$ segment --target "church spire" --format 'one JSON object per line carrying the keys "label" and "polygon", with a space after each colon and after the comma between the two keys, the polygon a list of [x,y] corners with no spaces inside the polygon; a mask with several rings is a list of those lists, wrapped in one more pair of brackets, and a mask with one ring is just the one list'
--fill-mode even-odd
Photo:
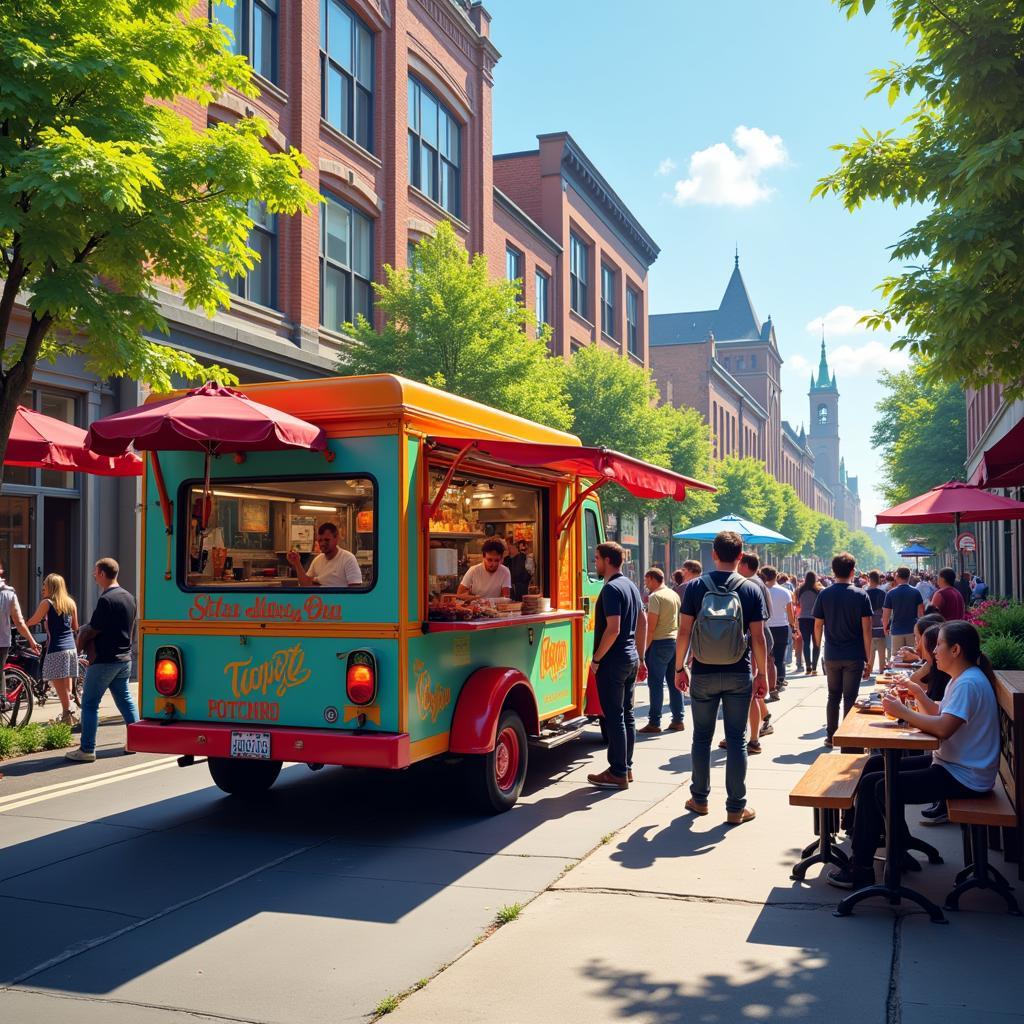
{"label": "church spire", "polygon": [[738,241],[735,246],[734,261],[734,269],[738,270],[739,266],[738,247]]}
{"label": "church spire", "polygon": [[812,386],[818,388],[835,388],[835,377],[833,373],[830,381],[829,370],[827,360],[826,347],[823,330],[817,380]]}

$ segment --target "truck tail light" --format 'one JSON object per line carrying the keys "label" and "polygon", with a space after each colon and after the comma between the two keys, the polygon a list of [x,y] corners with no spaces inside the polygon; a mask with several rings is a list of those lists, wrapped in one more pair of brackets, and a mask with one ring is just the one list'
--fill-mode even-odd
{"label": "truck tail light", "polygon": [[354,651],[349,654],[347,662],[346,681],[346,688],[348,700],[354,705],[362,706],[371,704],[376,696],[377,682],[377,667],[375,657],[367,651]]}
{"label": "truck tail light", "polygon": [[180,649],[174,646],[161,646],[156,653],[154,672],[154,684],[157,691],[163,697],[176,697],[182,692],[184,679],[183,680],[182,659]]}

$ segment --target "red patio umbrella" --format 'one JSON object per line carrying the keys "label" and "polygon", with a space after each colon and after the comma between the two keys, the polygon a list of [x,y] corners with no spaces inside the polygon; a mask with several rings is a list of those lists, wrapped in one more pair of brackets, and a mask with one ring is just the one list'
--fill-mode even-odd
{"label": "red patio umbrella", "polygon": [[17,408],[5,451],[4,464],[28,468],[39,468],[62,471],[77,471],[100,475],[124,477],[142,475],[143,463],[139,456],[130,452],[107,457],[92,452],[86,444],[87,432],[76,426],[20,405]]}
{"label": "red patio umbrella", "polygon": [[301,449],[327,452],[327,439],[323,429],[275,408],[253,401],[240,391],[209,381],[201,387],[95,421],[88,432],[87,443],[92,450],[107,455],[123,454],[131,446],[153,452],[153,465],[167,536],[168,561],[165,578],[170,578],[170,554],[172,527],[172,510],[158,456],[159,451],[201,451],[205,454],[204,497],[201,507],[200,530],[205,531],[209,509],[208,500],[211,457],[218,454]]}
{"label": "red patio umbrella", "polygon": [[[971,484],[958,481],[949,481],[903,503],[878,514],[876,525],[887,523],[922,524],[953,524],[959,536],[961,523],[1024,519],[1024,503],[1001,497]],[[963,553],[958,551],[959,569],[963,572]]]}

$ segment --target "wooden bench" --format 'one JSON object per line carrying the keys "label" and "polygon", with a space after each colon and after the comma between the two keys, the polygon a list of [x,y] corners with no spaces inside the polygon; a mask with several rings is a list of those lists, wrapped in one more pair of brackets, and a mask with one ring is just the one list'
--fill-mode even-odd
{"label": "wooden bench", "polygon": [[1016,828],[1017,812],[1001,777],[998,777],[994,788],[990,793],[974,798],[949,798],[947,802],[949,820],[960,824],[963,836],[965,868],[957,874],[955,887],[946,898],[945,907],[949,910],[958,910],[960,897],[970,889],[992,889],[1003,897],[1011,914],[1020,915],[1020,910],[1010,885],[1004,876],[988,862],[989,842],[988,829]]}
{"label": "wooden bench", "polygon": [[789,794],[790,805],[813,808],[815,815],[815,824],[819,839],[801,851],[802,860],[795,865],[791,873],[793,880],[803,880],[809,867],[817,863],[848,867],[848,857],[835,843],[835,836],[839,828],[839,812],[852,808],[857,788],[869,755],[825,753],[819,756],[804,774]]}

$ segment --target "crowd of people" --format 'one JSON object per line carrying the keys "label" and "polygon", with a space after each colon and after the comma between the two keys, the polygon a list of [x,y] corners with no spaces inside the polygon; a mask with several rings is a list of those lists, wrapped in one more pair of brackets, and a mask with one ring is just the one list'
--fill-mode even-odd
{"label": "crowd of people", "polygon": [[[136,625],[136,605],[134,597],[117,582],[120,568],[115,558],[98,559],[93,568],[93,579],[100,592],[89,622],[80,626],[77,604],[69,594],[64,576],[52,572],[42,580],[42,599],[33,614],[25,620],[16,591],[4,580],[4,567],[0,563],[0,706],[9,705],[5,667],[11,650],[13,631],[20,633],[32,654],[42,657],[40,678],[54,688],[62,709],[54,721],[81,728],[80,746],[66,753],[68,761],[94,762],[100,703],[108,689],[126,725],[140,719],[130,684],[132,650]],[[80,723],[72,709],[73,685],[85,670],[81,701]],[[40,626],[45,632],[45,655],[31,628]]]}
{"label": "crowd of people", "polygon": [[[902,759],[903,802],[929,805],[922,813],[923,824],[946,821],[945,798],[986,792],[994,786],[998,761],[998,723],[992,669],[981,649],[977,628],[963,619],[967,606],[988,594],[983,581],[947,568],[915,578],[909,568],[858,573],[854,556],[845,551],[832,558],[830,576],[808,572],[800,582],[746,552],[738,534],[726,530],[715,537],[712,547],[713,569],[687,560],[668,583],[662,570],[654,567],[645,574],[646,608],[640,590],[621,573],[625,551],[615,543],[598,544],[594,567],[604,581],[596,612],[593,656],[588,683],[598,696],[608,743],[608,769],[587,777],[598,788],[625,790],[633,780],[634,736],[661,734],[666,687],[669,695],[669,731],[685,731],[687,695],[692,719],[692,775],[686,809],[697,816],[709,814],[711,747],[720,712],[724,730],[726,822],[737,826],[757,817],[746,796],[747,757],[761,753],[761,740],[773,732],[769,704],[782,699],[789,675],[817,676],[821,665],[827,692],[824,747],[831,748],[841,715],[851,712],[861,684],[899,655],[921,662],[908,683],[915,707],[886,696],[883,703],[889,713],[940,739],[936,753]],[[845,888],[867,884],[881,833],[885,800],[880,758],[868,762],[850,824],[853,858],[849,867],[831,872],[829,882]],[[649,693],[648,722],[637,730],[634,717],[634,684],[646,681]]]}

